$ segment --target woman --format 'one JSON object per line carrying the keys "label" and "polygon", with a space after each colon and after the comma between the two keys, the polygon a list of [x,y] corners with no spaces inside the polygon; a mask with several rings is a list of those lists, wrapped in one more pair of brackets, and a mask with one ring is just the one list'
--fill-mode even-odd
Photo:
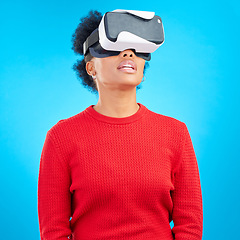
{"label": "woman", "polygon": [[[48,240],[63,239],[88,240],[126,239],[143,240],[149,239],[154,240],[186,239],[199,240],[202,236],[202,201],[198,167],[190,137],[185,124],[175,119],[151,112],[144,106],[136,102],[136,88],[142,81],[145,63],[145,57],[130,49],[126,49],[115,55],[104,57],[94,57],[89,53],[85,54],[82,61],[77,62],[74,68],[85,85],[98,92],[99,98],[97,104],[70,118],[59,122],[48,132],[41,157],[39,180],[39,216],[41,239]],[[88,36],[97,28],[102,18],[101,14],[95,11],[89,13],[88,17],[82,19],[73,36],[73,48],[76,53],[83,54],[83,44]],[[174,226],[171,230],[170,223],[173,219]]]}

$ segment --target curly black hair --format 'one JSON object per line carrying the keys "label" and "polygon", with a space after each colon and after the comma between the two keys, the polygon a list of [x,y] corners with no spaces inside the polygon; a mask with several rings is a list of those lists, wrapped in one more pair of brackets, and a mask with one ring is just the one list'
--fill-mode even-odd
{"label": "curly black hair", "polygon": [[[84,59],[83,52],[83,44],[87,38],[94,30],[98,28],[99,25],[102,18],[102,14],[100,12],[91,10],[87,16],[80,19],[80,23],[78,25],[73,35],[72,36],[72,45],[73,43],[72,50],[77,54],[79,54],[83,56],[83,60],[77,60],[77,61],[73,66],[73,70],[77,72],[77,76],[83,85],[83,86],[87,88],[91,91],[95,93],[99,92],[98,91],[96,85],[91,76],[89,76],[86,70],[86,65],[85,59],[89,60],[93,57],[88,52],[88,56]],[[144,72],[149,65],[148,63],[145,63]],[[137,88],[140,89],[139,85]]]}
{"label": "curly black hair", "polygon": [[[72,50],[77,54],[83,55],[83,44],[87,38],[99,25],[102,18],[102,14],[100,12],[96,11],[90,11],[88,15],[89,16],[84,17],[80,19],[80,22],[77,27],[74,34],[72,36]],[[91,77],[90,77],[86,71],[86,63],[84,59],[80,60],[76,60],[78,61],[73,65],[73,68],[76,72],[78,77],[81,81],[84,87],[86,87],[92,91],[97,93],[97,88],[95,83]],[[87,57],[91,59],[91,55]]]}

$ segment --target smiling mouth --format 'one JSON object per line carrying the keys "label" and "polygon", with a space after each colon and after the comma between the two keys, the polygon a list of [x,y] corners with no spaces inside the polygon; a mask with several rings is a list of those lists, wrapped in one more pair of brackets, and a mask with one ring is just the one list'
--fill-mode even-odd
{"label": "smiling mouth", "polygon": [[136,72],[137,68],[136,64],[132,61],[130,60],[126,60],[128,61],[122,61],[119,65],[117,69],[123,71],[127,72],[132,73]]}
{"label": "smiling mouth", "polygon": [[124,69],[122,68],[127,69],[133,69],[135,68],[131,65],[130,65],[127,64],[122,66],[118,69]]}

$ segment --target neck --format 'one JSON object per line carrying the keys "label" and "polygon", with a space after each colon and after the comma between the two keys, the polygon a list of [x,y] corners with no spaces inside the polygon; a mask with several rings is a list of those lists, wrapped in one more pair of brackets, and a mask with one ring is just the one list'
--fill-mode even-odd
{"label": "neck", "polygon": [[94,107],[95,110],[101,114],[111,117],[121,118],[130,116],[134,114],[138,111],[139,107],[136,100],[136,88],[135,88],[128,91],[123,91],[119,90],[113,91],[112,90],[108,92],[104,90],[104,93],[99,92],[99,98],[98,102]]}

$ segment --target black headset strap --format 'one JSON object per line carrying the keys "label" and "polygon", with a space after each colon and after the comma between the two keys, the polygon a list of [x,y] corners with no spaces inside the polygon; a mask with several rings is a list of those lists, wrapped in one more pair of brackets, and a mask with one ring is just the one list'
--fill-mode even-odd
{"label": "black headset strap", "polygon": [[83,54],[85,55],[90,47],[94,44],[99,41],[99,33],[98,28],[94,30],[91,34],[86,40],[83,45]]}

